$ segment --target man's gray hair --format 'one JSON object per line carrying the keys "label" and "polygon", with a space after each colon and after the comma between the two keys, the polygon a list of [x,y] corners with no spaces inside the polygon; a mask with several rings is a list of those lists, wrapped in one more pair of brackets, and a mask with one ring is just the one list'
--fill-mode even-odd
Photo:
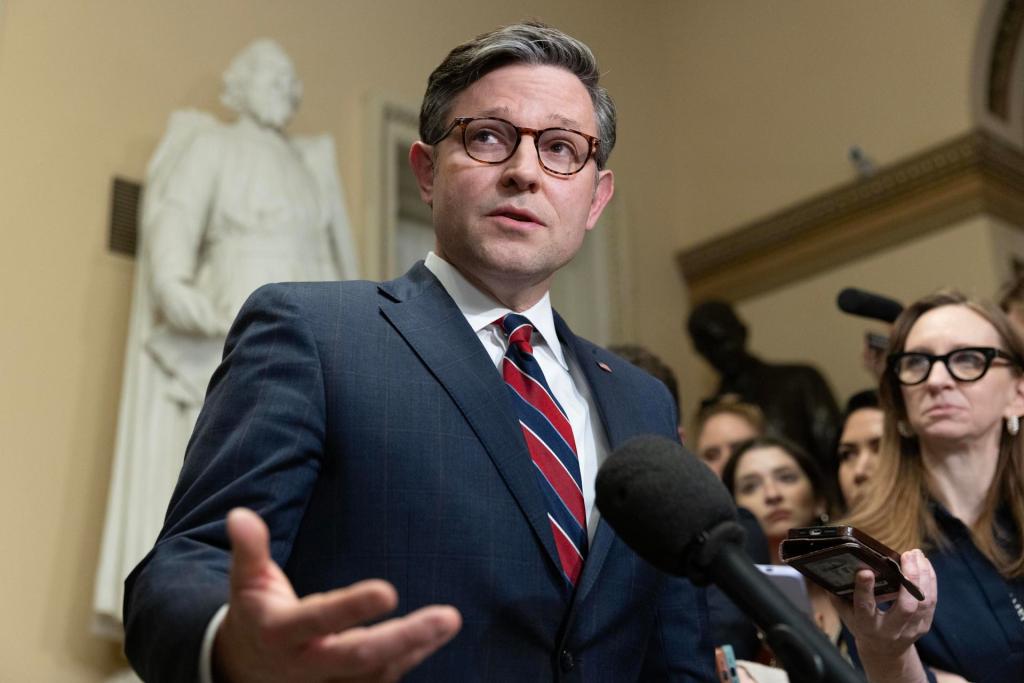
{"label": "man's gray hair", "polygon": [[596,59],[587,45],[557,29],[538,22],[529,21],[504,27],[482,35],[453,49],[430,76],[420,112],[419,131],[422,141],[435,145],[450,124],[449,113],[452,102],[457,95],[489,72],[509,64],[547,65],[565,68],[579,78],[589,93],[595,110],[600,141],[595,158],[599,169],[604,168],[615,142],[616,115],[614,103],[605,89],[598,84],[600,76]]}

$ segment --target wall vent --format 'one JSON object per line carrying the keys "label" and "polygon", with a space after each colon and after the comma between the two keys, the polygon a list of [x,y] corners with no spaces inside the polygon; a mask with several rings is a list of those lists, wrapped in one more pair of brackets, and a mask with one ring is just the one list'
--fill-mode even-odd
{"label": "wall vent", "polygon": [[139,201],[142,193],[142,184],[125,178],[113,177],[111,189],[111,201],[109,235],[109,249],[113,252],[134,256],[137,250],[138,218]]}

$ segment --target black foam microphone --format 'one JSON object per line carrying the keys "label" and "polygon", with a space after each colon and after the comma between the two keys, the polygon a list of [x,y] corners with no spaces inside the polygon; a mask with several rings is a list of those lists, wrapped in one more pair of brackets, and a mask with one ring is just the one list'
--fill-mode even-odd
{"label": "black foam microphone", "polygon": [[893,299],[877,294],[856,288],[848,287],[840,291],[837,297],[837,305],[840,310],[849,314],[883,321],[893,323],[903,310],[903,305]]}
{"label": "black foam microphone", "polygon": [[667,573],[684,576],[701,585],[714,582],[763,630],[770,645],[794,680],[811,682],[864,683],[863,679],[841,656],[820,630],[759,572],[742,548],[743,530],[736,521],[736,508],[729,493],[711,470],[676,442],[657,436],[641,436],[630,440],[611,454],[599,470],[596,482],[596,504],[600,512],[625,543],[651,564]]}
{"label": "black foam microphone", "polygon": [[643,558],[666,573],[685,576],[702,585],[708,583],[691,561],[701,545],[699,536],[707,530],[737,519],[736,507],[730,494],[713,472],[675,442],[656,436],[642,436],[629,440],[609,456],[599,470],[596,481],[596,506],[620,537]]}

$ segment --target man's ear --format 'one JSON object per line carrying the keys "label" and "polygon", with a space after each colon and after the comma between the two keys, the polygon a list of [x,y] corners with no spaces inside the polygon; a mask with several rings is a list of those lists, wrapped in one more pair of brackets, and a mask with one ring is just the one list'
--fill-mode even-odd
{"label": "man's ear", "polygon": [[416,178],[422,200],[429,206],[432,206],[433,183],[434,177],[433,147],[417,140],[412,145],[409,152],[409,163]]}
{"label": "man's ear", "polygon": [[596,185],[586,225],[587,230],[593,229],[605,207],[610,200],[614,192],[614,177],[611,170],[606,169],[598,172]]}

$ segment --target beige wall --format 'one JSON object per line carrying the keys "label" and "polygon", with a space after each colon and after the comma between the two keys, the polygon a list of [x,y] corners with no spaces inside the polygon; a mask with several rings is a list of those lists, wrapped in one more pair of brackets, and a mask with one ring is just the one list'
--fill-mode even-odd
{"label": "beige wall", "polygon": [[845,149],[856,141],[883,164],[968,128],[967,73],[980,0],[761,3],[659,0],[627,4],[612,0],[524,1],[511,10],[506,3],[410,0],[170,2],[119,0],[91,3],[6,0],[0,4],[0,250],[0,382],[0,454],[7,469],[0,495],[5,560],[0,578],[0,681],[97,681],[116,664],[114,650],[88,635],[90,594],[107,486],[133,262],[106,250],[109,181],[116,174],[139,178],[171,110],[188,105],[216,111],[219,75],[231,56],[254,36],[276,37],[294,57],[308,94],[293,131],[333,133],[357,238],[364,238],[366,100],[373,91],[417,102],[429,70],[457,41],[498,24],[533,15],[574,32],[595,47],[620,110],[620,145],[612,159],[631,232],[637,336],[682,371],[688,406],[707,383],[707,373],[692,357],[680,329],[686,298],[672,259],[673,251],[849,178]]}

